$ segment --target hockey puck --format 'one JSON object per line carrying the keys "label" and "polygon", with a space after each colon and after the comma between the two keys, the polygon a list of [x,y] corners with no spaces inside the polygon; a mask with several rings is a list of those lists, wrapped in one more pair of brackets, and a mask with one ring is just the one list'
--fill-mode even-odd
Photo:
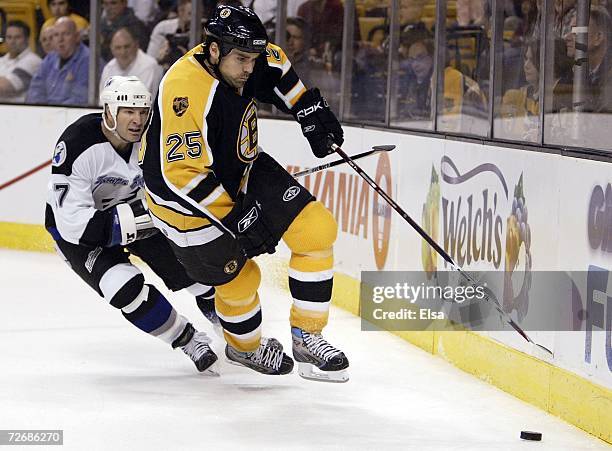
{"label": "hockey puck", "polygon": [[535,441],[541,441],[542,437],[542,433],[538,432],[530,431],[521,431],[520,438],[524,440]]}

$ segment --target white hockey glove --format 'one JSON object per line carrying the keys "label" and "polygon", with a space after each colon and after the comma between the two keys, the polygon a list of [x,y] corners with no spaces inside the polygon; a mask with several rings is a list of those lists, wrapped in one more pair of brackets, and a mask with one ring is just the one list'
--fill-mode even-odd
{"label": "white hockey glove", "polygon": [[145,201],[140,199],[127,203],[122,203],[115,206],[111,211],[111,227],[109,235],[109,239],[106,246],[109,247],[119,245],[126,245],[138,240],[146,238],[151,236],[158,232],[153,223]]}

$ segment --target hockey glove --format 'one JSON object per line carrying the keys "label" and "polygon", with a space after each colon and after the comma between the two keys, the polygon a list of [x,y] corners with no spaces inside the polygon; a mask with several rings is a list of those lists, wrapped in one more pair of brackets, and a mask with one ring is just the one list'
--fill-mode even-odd
{"label": "hockey glove", "polygon": [[308,141],[315,156],[322,158],[334,152],[331,146],[334,143],[340,146],[343,142],[343,131],[341,126],[334,114],[330,109],[326,100],[322,97],[318,88],[314,88],[307,91],[302,95],[292,110],[292,114],[300,125],[303,133]]}
{"label": "hockey glove", "polygon": [[253,199],[248,201],[246,197],[242,202],[237,202],[231,211],[221,221],[223,225],[234,233],[243,252],[249,258],[254,257],[266,253],[274,253],[279,240],[275,238],[263,215],[260,203]]}
{"label": "hockey glove", "polygon": [[126,245],[138,240],[152,236],[159,231],[154,226],[144,200],[139,199],[132,202],[119,204],[112,208],[110,212],[111,216],[109,239],[106,246],[109,247],[119,245]]}

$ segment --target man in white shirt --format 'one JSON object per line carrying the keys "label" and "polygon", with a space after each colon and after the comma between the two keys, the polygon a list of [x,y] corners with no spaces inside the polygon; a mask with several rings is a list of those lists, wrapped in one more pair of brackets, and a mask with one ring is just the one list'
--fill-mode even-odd
{"label": "man in white shirt", "polygon": [[42,59],[28,48],[28,42],[30,34],[30,30],[28,25],[21,21],[16,20],[8,22],[6,34],[6,44],[8,51],[4,56],[0,58],[0,102],[12,102],[21,103],[25,101],[25,96],[32,78],[39,68]]}
{"label": "man in white shirt", "polygon": [[177,17],[161,21],[153,29],[147,50],[147,54],[157,59],[160,64],[163,64],[171,50],[171,44],[168,42],[167,35],[187,34],[189,30],[192,9],[191,0],[179,0],[177,8]]}
{"label": "man in white shirt", "polygon": [[151,0],[128,0],[128,7],[132,8],[136,16],[144,23],[148,25],[154,22],[159,9],[157,1]]}
{"label": "man in white shirt", "polygon": [[102,92],[105,83],[108,78],[115,75],[126,76],[137,76],[155,97],[159,84],[164,72],[155,59],[139,49],[139,42],[137,37],[133,35],[132,31],[126,28],[120,28],[112,36],[110,47],[113,58],[103,69],[100,81],[100,92]]}

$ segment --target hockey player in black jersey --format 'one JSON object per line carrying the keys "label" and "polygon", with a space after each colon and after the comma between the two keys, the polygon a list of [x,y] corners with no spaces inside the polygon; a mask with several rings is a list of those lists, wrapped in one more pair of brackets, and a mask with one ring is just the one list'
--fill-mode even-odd
{"label": "hockey player in black jersey", "polygon": [[250,257],[273,252],[281,238],[292,251],[289,267],[289,285],[293,300],[290,319],[294,358],[298,361],[300,375],[311,379],[343,382],[348,380],[348,360],[343,352],[331,345],[321,334],[327,323],[333,280],[333,246],[337,233],[337,225],[331,213],[271,157],[258,148],[257,102],[267,102],[294,116],[316,155],[322,157],[332,153],[332,143],[342,144],[344,131],[317,89],[306,89],[281,48],[270,43],[261,21],[250,8],[219,5],[207,24],[205,42],[190,51],[170,68],[161,82],[150,126],[143,142],[141,158],[147,199],[153,222],[169,239],[177,256],[193,279],[216,288],[215,303],[227,344],[226,355],[230,360],[266,374],[288,374],[294,363],[277,340],[261,336],[261,310],[257,291],[261,280],[259,267]]}
{"label": "hockey player in black jersey", "polygon": [[215,325],[219,323],[214,308],[214,288],[192,281],[176,258],[165,237],[157,232],[152,223],[143,198],[143,177],[137,161],[139,143],[150,116],[151,94],[138,78],[115,76],[108,80],[100,97],[105,112],[85,115],[67,128],[58,140],[52,160],[52,174],[49,185],[46,209],[46,227],[56,242],[56,250],[79,276],[112,306],[120,310],[124,317],[136,327],[182,351],[190,357],[199,371],[216,375],[212,366],[218,358],[208,345],[210,341],[205,332],[198,332],[188,320],[177,312],[163,295],[152,285],[146,283],[140,270],[129,262],[129,254],[138,255],[162,279],[169,289],[175,291],[185,288],[194,295],[203,314]]}

